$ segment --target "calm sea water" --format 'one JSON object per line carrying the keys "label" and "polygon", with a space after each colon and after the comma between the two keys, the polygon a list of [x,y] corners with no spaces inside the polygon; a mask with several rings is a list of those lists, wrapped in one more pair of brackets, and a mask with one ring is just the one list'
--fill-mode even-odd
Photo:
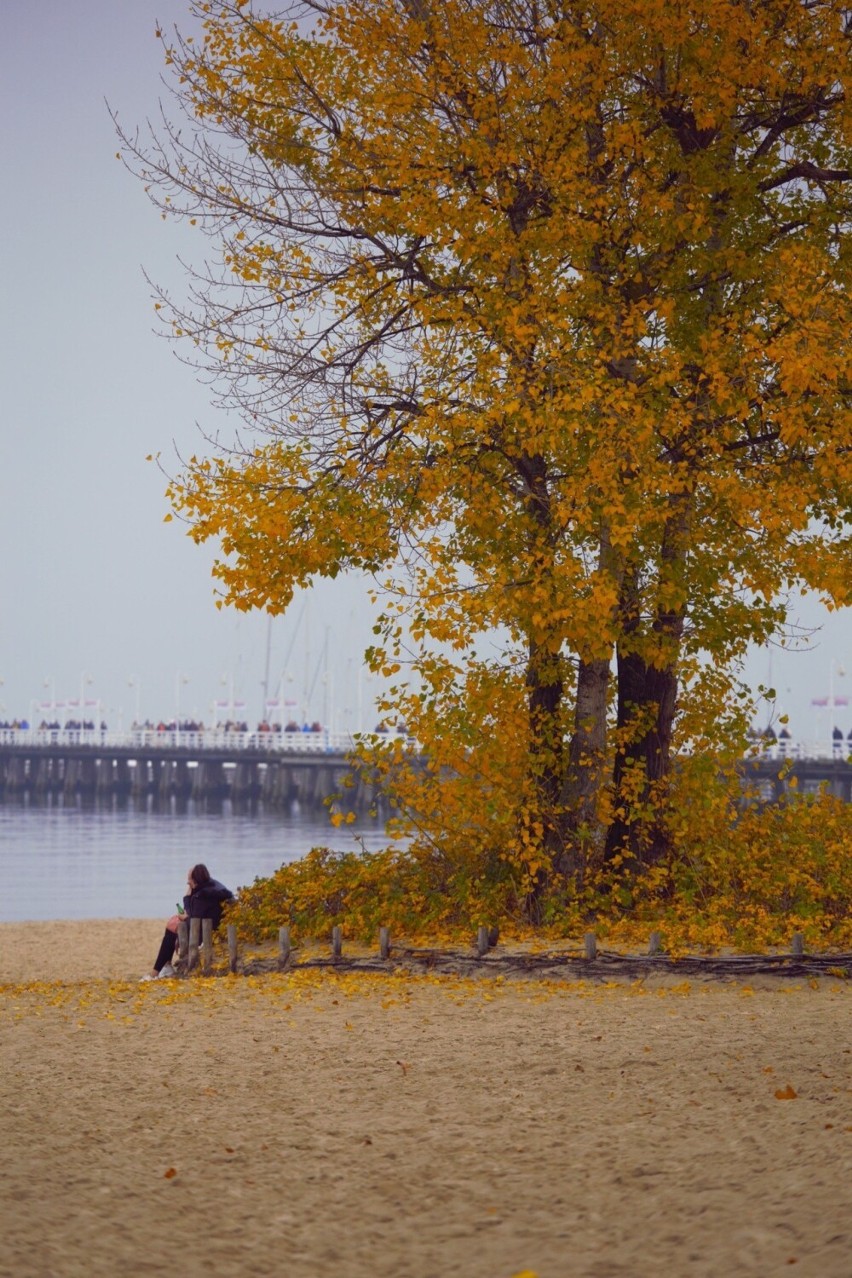
{"label": "calm sea water", "polygon": [[54,806],[0,806],[0,922],[61,919],[152,918],[171,915],[185,891],[186,872],[193,863],[204,862],[214,876],[235,891],[320,845],[343,850],[359,850],[358,834],[369,851],[385,845],[383,822],[367,820],[338,831],[321,815],[237,815],[226,806],[222,813],[124,810]]}

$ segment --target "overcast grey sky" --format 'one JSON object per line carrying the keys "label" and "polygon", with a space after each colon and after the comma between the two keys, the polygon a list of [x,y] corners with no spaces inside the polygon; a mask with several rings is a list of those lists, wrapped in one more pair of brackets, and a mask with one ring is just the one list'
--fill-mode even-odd
{"label": "overcast grey sky", "polygon": [[[145,457],[160,451],[167,462],[174,446],[198,448],[197,423],[209,429],[229,426],[164,338],[157,334],[150,288],[142,273],[181,288],[177,253],[203,255],[207,242],[185,229],[164,224],[137,182],[115,158],[117,144],[105,99],[128,127],[156,113],[163,66],[155,25],[186,21],[184,0],[0,0],[3,28],[0,55],[3,289],[0,400],[2,554],[0,558],[0,718],[30,715],[34,701],[85,697],[103,700],[109,725],[130,724],[138,705],[143,716],[170,717],[176,710],[208,720],[214,699],[244,698],[247,718],[259,719],[269,634],[265,617],[216,609],[209,571],[213,551],[194,546],[176,523],[165,524],[164,477]],[[288,666],[287,696],[307,706],[311,719],[334,713],[340,727],[350,726],[357,708],[360,655],[370,640],[371,619],[364,584],[324,583],[306,607],[298,600],[287,616],[271,623],[270,695]],[[329,684],[324,683],[326,639],[331,656]],[[369,685],[362,681],[359,695],[366,706]]]}
{"label": "overcast grey sky", "polygon": [[[259,718],[269,636],[271,692],[287,668],[286,694],[307,709],[313,719],[333,714],[340,728],[353,724],[359,699],[367,706],[370,687],[356,677],[372,624],[363,583],[325,582],[306,608],[300,600],[268,630],[265,617],[216,610],[209,570],[213,552],[195,547],[175,523],[165,524],[164,479],[145,455],[198,445],[196,423],[210,430],[228,425],[155,327],[153,305],[143,273],[179,289],[178,253],[200,260],[207,245],[201,237],[162,222],[136,182],[115,158],[116,141],[105,103],[108,99],[128,127],[156,113],[162,67],[155,25],[187,24],[185,0],[0,0],[3,27],[0,51],[3,306],[0,318],[0,457],[0,680],[0,718],[32,715],[34,702],[85,696],[103,701],[109,726],[127,725],[137,712],[155,719],[179,712],[210,720],[212,701],[234,695],[247,701],[246,718]],[[813,698],[852,695],[852,618],[848,609],[830,616],[811,604],[800,615],[806,626],[823,626],[804,655],[756,654],[747,669],[753,683],[773,679],[796,736],[827,728],[827,714],[810,705]],[[845,733],[852,727],[851,706],[836,713]],[[329,682],[323,683],[325,641],[332,655]]]}

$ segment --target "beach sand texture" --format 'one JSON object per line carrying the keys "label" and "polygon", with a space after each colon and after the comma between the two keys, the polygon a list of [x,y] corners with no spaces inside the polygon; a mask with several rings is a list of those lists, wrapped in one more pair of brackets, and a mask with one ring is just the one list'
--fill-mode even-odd
{"label": "beach sand texture", "polygon": [[161,1274],[327,1278],[507,1278],[622,1278],[798,1274],[819,1278],[847,1278],[852,1270],[852,1002],[848,985],[829,976],[813,983],[602,985],[317,972],[138,984],[158,939],[161,922],[0,925],[0,1240],[0,1274],[44,1278]]}

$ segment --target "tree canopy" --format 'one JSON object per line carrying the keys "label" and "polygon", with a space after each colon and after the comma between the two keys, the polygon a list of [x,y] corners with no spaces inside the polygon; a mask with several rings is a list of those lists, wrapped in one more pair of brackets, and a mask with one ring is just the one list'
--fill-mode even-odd
{"label": "tree canopy", "polygon": [[229,604],[282,611],[299,585],[355,567],[373,573],[387,600],[374,665],[402,677],[388,700],[424,743],[431,765],[399,785],[399,798],[432,848],[484,842],[519,865],[530,893],[607,860],[650,866],[669,855],[672,752],[723,718],[740,656],[783,624],[788,591],[809,588],[835,606],[850,601],[852,446],[849,283],[852,122],[848,99],[850,20],[838,0],[318,0],[270,13],[262,4],[211,0],[191,6],[202,32],[194,39],[162,34],[176,97],[187,119],[123,141],[126,156],[166,215],[187,218],[210,236],[216,250],[185,301],[161,297],[177,335],[193,347],[244,424],[238,437],[189,460],[169,494],[197,540],[220,539],[223,554],[215,570]]}

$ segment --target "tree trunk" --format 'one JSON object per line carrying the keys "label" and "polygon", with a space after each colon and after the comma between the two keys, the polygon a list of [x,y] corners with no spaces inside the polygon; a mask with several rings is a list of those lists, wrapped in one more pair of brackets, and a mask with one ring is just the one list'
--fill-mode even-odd
{"label": "tree trunk", "polygon": [[663,858],[669,848],[664,818],[667,783],[670,771],[672,729],[676,707],[678,682],[676,664],[672,663],[661,669],[647,665],[637,654],[618,650],[618,703],[617,736],[626,738],[615,755],[613,778],[616,812],[607,833],[604,856],[607,861],[619,854],[642,865],[653,865]]}
{"label": "tree trunk", "polygon": [[[547,869],[559,855],[563,844],[563,833],[559,807],[564,766],[564,659],[561,653],[561,635],[546,622],[539,624],[539,637],[532,633],[532,621],[528,635],[526,684],[528,712],[528,778],[531,793],[522,816],[521,838],[531,847],[541,851],[544,865],[534,877],[526,910],[533,921],[537,919],[539,898],[547,881]],[[546,459],[539,454],[522,454],[514,462],[526,493],[525,503],[533,533],[530,543],[533,577],[543,585],[554,581],[554,556],[559,540],[559,530],[554,524]]]}
{"label": "tree trunk", "polygon": [[[559,806],[564,766],[563,725],[564,664],[561,655],[541,647],[531,640],[528,649],[527,675],[530,776],[534,799],[532,819],[541,823],[543,849],[547,863],[552,863],[562,850],[562,835]],[[543,872],[538,877],[534,893],[539,894],[547,878]]]}
{"label": "tree trunk", "polygon": [[[608,862],[618,855],[645,866],[658,863],[670,849],[665,821],[673,725],[677,707],[678,673],[685,620],[685,604],[657,608],[650,633],[642,633],[640,572],[637,567],[623,578],[621,596],[622,628],[617,650],[617,748],[613,768],[614,816],[607,834],[604,856]],[[663,531],[659,564],[659,581],[666,599],[683,595],[679,587],[685,562],[691,499],[686,493],[674,499]]]}
{"label": "tree trunk", "polygon": [[[598,829],[598,801],[606,780],[606,755],[608,708],[614,623],[618,617],[614,613],[601,621],[599,652],[580,657],[578,665],[574,722],[561,798],[563,846],[556,868],[564,875],[581,874],[590,862],[600,856],[603,831]],[[624,578],[624,564],[621,555],[613,549],[608,522],[604,518],[601,523],[598,551],[598,570],[620,589]]]}
{"label": "tree trunk", "polygon": [[609,658],[580,662],[578,668],[574,723],[561,797],[562,824],[564,833],[561,847],[554,862],[554,868],[565,877],[582,872],[595,852],[598,798],[605,779],[605,757],[610,663]]}

